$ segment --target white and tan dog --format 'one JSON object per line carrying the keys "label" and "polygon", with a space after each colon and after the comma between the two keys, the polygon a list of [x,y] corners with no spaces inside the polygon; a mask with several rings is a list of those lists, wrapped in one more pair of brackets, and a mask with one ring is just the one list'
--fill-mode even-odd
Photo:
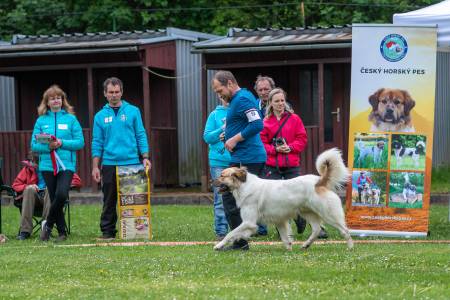
{"label": "white and tan dog", "polygon": [[292,250],[292,240],[290,236],[289,220],[295,218],[299,213],[311,226],[313,234],[303,243],[302,248],[307,249],[320,234],[322,221],[338,229],[347,242],[349,250],[354,246],[347,227],[341,201],[335,190],[340,188],[348,179],[349,173],[343,162],[340,151],[335,148],[321,153],[316,161],[316,167],[320,176],[312,175],[301,176],[287,180],[275,180],[261,179],[250,173],[244,168],[233,167],[223,170],[220,177],[214,181],[214,185],[220,187],[220,192],[231,191],[240,210],[242,222],[237,228],[227,234],[225,238],[214,247],[215,250],[220,250],[228,244],[241,239],[248,240],[256,231],[258,222],[265,224],[275,224],[285,246],[288,250]]}

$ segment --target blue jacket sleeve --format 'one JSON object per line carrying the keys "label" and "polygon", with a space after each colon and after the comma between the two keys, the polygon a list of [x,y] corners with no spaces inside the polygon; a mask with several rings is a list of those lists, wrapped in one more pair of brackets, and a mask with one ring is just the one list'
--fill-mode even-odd
{"label": "blue jacket sleeve", "polygon": [[[249,120],[246,127],[241,131],[241,134],[244,139],[247,139],[255,135],[260,133],[263,129],[264,125],[261,117],[261,113],[259,109],[259,107],[257,107],[250,101],[245,101],[240,105],[239,109],[245,118]],[[249,119],[249,115],[247,115],[251,113],[253,113],[255,117]]]}
{"label": "blue jacket sleeve", "polygon": [[143,125],[141,114],[139,110],[140,109],[136,109],[135,128],[135,133],[138,146],[140,155],[141,154],[145,153],[149,153],[149,149],[147,135],[145,129]]}
{"label": "blue jacket sleeve", "polygon": [[205,125],[205,127],[203,137],[204,141],[208,144],[215,144],[219,142],[220,142],[220,135],[223,131],[222,127],[216,128],[215,119],[215,112],[212,112],[209,116]]}
{"label": "blue jacket sleeve", "polygon": [[94,119],[93,129],[92,140],[92,158],[97,157],[101,158],[103,153],[104,141],[104,133],[100,123],[99,122],[99,118],[96,116]]}
{"label": "blue jacket sleeve", "polygon": [[50,149],[48,145],[49,144],[46,144],[40,143],[36,141],[36,135],[41,133],[41,127],[39,119],[39,117],[34,126],[34,127],[31,140],[31,147],[32,151],[39,153],[50,153]]}
{"label": "blue jacket sleeve", "polygon": [[61,148],[64,149],[74,151],[82,149],[84,146],[84,138],[81,126],[76,118],[75,117],[72,123],[72,135],[73,139],[70,140],[66,139],[62,140],[62,144]]}

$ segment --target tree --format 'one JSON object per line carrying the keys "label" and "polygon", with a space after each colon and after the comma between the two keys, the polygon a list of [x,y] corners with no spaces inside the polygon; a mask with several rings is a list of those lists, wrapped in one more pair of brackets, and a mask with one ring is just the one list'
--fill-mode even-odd
{"label": "tree", "polygon": [[290,1],[248,0],[244,2],[235,0],[223,0],[219,2],[215,2],[208,0],[62,0],[58,1],[50,0],[1,0],[0,5],[0,37],[8,41],[13,34],[35,35],[40,34],[55,34],[79,32],[101,32],[152,29],[160,29],[170,26],[224,35],[230,27],[252,28],[283,27],[303,27],[301,3],[304,2],[305,20],[307,26],[319,26],[342,25],[356,23],[391,23],[393,13],[409,11],[435,3],[441,0],[418,0],[414,1],[400,0],[344,0],[322,1],[309,0],[305,1],[295,0]]}

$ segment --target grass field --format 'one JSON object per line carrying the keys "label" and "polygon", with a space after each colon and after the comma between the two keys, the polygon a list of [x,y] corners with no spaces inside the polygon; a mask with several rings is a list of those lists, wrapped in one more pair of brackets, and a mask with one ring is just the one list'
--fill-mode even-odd
{"label": "grass field", "polygon": [[444,166],[437,168],[433,168],[432,173],[432,177],[431,192],[434,193],[449,193],[450,191],[450,166]]}
{"label": "grass field", "polygon": [[[297,245],[292,252],[288,252],[280,245],[252,245],[249,252],[214,252],[211,245],[180,246],[84,247],[77,245],[84,243],[95,243],[95,237],[99,235],[98,223],[100,205],[72,205],[72,233],[66,242],[58,244],[53,242],[43,243],[34,238],[24,242],[14,240],[18,226],[18,210],[12,207],[3,207],[4,230],[9,237],[9,242],[0,246],[0,264],[2,268],[0,279],[0,299],[52,299],[59,298],[82,299],[113,299],[136,298],[167,299],[385,299],[409,299],[415,297],[421,299],[448,299],[450,292],[450,244],[356,244],[354,251],[348,251],[344,244],[331,244],[314,245],[307,251],[302,253]],[[208,206],[154,206],[153,211],[154,241],[213,241],[212,222],[212,208]],[[448,221],[448,206],[432,205],[430,219],[431,240],[450,240],[450,225]],[[270,226],[270,236],[255,240],[277,240],[274,228]],[[341,239],[335,230],[328,228],[330,240]],[[305,238],[297,235],[296,240]]]}

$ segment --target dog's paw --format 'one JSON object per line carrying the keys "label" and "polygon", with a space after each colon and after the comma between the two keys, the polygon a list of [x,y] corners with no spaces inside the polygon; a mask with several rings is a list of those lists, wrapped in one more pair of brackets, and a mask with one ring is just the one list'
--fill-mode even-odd
{"label": "dog's paw", "polygon": [[303,244],[300,249],[302,251],[306,251],[310,246],[310,244]]}
{"label": "dog's paw", "polygon": [[224,244],[220,243],[219,243],[215,245],[213,249],[217,251],[220,251],[224,246]]}

